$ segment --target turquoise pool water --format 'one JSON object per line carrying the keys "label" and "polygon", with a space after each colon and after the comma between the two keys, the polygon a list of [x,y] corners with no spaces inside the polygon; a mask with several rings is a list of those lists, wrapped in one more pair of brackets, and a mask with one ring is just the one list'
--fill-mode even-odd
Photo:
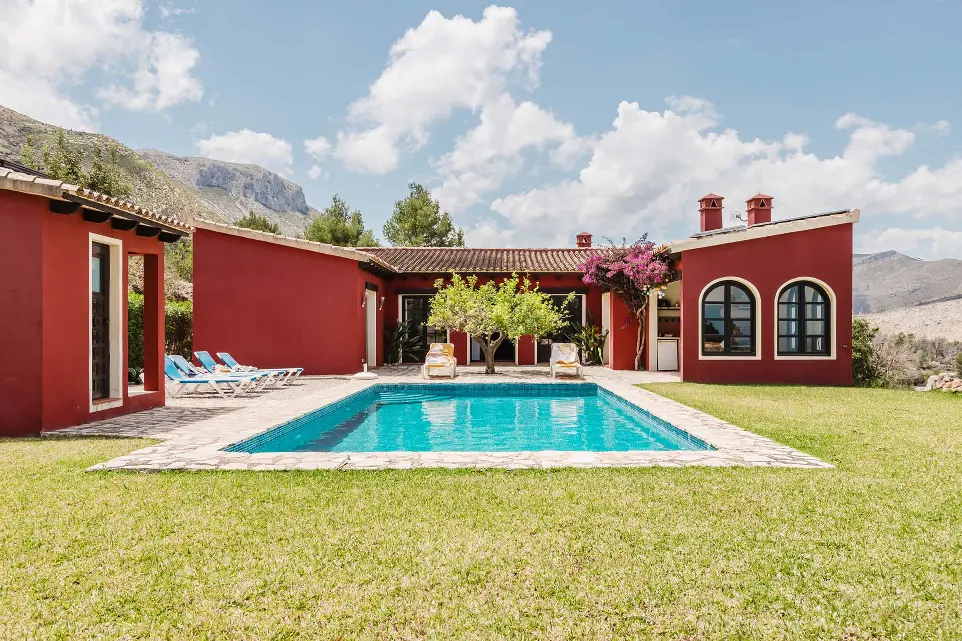
{"label": "turquoise pool water", "polygon": [[546,451],[709,450],[711,446],[596,385],[582,384],[379,384],[267,432],[225,448],[235,452],[386,452],[469,451],[473,452]]}

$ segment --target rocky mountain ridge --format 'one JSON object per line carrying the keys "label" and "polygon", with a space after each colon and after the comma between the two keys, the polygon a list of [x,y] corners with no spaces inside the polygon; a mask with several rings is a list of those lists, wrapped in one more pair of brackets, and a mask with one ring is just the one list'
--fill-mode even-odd
{"label": "rocky mountain ridge", "polygon": [[137,150],[139,155],[171,179],[193,192],[212,210],[216,212],[218,221],[233,222],[252,211],[279,224],[283,233],[292,234],[303,230],[311,216],[319,212],[309,206],[301,186],[257,165],[233,163],[199,157],[183,157],[156,150]]}
{"label": "rocky mountain ridge", "polygon": [[873,254],[856,254],[853,258],[853,276],[854,310],[856,314],[878,313],[901,308],[906,308],[962,298],[962,259],[946,259],[927,261],[910,257],[895,251],[886,251]]}
{"label": "rocky mountain ridge", "polygon": [[[89,163],[94,149],[116,145],[120,170],[132,189],[131,201],[152,211],[188,222],[196,216],[222,222],[233,222],[252,210],[278,224],[283,234],[295,234],[303,230],[309,219],[316,211],[308,205],[301,187],[264,168],[203,158],[181,157],[154,150],[134,150],[105,135],[65,130],[67,142],[83,150]],[[30,135],[38,146],[55,138],[57,128],[0,105],[0,157],[20,162],[20,149]]]}

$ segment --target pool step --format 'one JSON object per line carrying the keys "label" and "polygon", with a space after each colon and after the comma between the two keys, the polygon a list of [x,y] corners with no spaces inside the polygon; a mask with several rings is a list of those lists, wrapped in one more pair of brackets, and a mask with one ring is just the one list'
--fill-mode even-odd
{"label": "pool step", "polygon": [[421,393],[387,392],[379,394],[379,402],[386,404],[403,404],[427,402],[427,401],[438,400],[439,396]]}

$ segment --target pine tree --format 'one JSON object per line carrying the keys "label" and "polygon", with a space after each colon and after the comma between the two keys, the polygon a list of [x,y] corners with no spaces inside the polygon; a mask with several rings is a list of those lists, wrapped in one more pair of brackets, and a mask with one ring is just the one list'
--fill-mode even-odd
{"label": "pine tree", "polygon": [[324,210],[312,220],[304,232],[305,239],[316,242],[326,243],[341,246],[366,247],[375,247],[379,244],[373,235],[372,231],[365,228],[361,212],[357,210],[352,211],[345,201],[335,194],[331,205]]}
{"label": "pine tree", "polygon": [[441,212],[439,204],[422,185],[412,182],[409,186],[410,192],[406,199],[396,202],[393,214],[384,226],[383,230],[385,238],[396,246],[435,247],[464,247],[463,230],[454,226],[449,212]]}
{"label": "pine tree", "polygon": [[234,223],[236,226],[265,232],[273,234],[279,234],[280,230],[279,225],[272,222],[264,216],[259,216],[250,210],[248,215],[238,220]]}

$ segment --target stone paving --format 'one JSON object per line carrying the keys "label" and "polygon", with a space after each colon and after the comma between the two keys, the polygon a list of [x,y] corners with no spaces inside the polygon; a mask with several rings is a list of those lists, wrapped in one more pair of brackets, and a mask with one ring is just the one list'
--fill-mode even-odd
{"label": "stone paving", "polygon": [[[717,448],[710,451],[637,451],[615,452],[551,451],[521,452],[375,452],[347,453],[299,452],[257,454],[224,452],[222,448],[255,435],[379,383],[424,382],[415,366],[380,367],[378,380],[368,381],[326,377],[304,377],[291,387],[241,399],[201,398],[172,399],[167,407],[58,431],[55,436],[84,435],[157,438],[163,442],[89,468],[93,470],[297,470],[330,469],[357,470],[426,468],[479,468],[540,469],[558,467],[726,466],[828,468],[832,466],[802,452],[741,429],[709,415],[634,386],[639,383],[678,381],[677,375],[669,373],[613,371],[602,367],[585,368],[585,378]],[[483,375],[483,368],[461,367],[455,383],[544,382],[562,385],[579,379],[551,379],[546,367],[523,367],[499,366],[497,375]],[[450,383],[451,378],[434,378],[431,382]]]}

